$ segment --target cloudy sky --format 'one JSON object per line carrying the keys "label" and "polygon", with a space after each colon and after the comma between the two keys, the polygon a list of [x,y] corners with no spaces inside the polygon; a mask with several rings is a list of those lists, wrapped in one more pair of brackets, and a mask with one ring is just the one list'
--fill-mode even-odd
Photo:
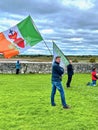
{"label": "cloudy sky", "polygon": [[[65,55],[98,55],[98,0],[1,0],[0,3],[0,32],[2,32],[18,23],[29,15],[31,15],[32,18],[50,50],[52,53],[52,39],[56,43],[58,47],[62,50]],[[50,53],[47,48],[44,42],[41,42],[36,45],[26,53],[31,54],[45,54],[50,55]]]}

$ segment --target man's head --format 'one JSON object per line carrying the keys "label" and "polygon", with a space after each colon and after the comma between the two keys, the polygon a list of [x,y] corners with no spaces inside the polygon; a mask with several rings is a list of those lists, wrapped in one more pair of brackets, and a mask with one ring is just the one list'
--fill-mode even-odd
{"label": "man's head", "polygon": [[70,64],[72,64],[72,60],[69,60]]}
{"label": "man's head", "polygon": [[60,62],[61,57],[60,56],[56,56],[55,60],[57,63],[61,63]]}
{"label": "man's head", "polygon": [[17,63],[19,63],[19,60],[17,60]]}

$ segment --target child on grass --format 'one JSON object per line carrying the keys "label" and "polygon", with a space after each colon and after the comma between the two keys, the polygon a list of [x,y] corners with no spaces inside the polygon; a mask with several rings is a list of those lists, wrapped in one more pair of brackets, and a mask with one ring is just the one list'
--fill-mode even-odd
{"label": "child on grass", "polygon": [[96,86],[96,80],[98,79],[96,69],[94,66],[91,73],[92,78],[92,82],[91,83],[89,82],[86,84],[89,86]]}

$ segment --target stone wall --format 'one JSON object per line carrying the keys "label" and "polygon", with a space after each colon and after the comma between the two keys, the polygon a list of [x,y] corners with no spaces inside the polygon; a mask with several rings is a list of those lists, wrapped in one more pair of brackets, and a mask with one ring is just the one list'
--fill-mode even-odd
{"label": "stone wall", "polygon": [[[48,62],[50,63],[46,62],[22,62],[21,64],[21,68],[20,73],[51,73],[51,67],[52,63]],[[89,63],[73,63],[74,71],[76,73],[90,73],[92,69],[93,65],[94,66],[98,69],[98,63],[93,63],[95,64]],[[0,61],[0,73],[5,74],[9,73],[10,74],[14,74],[16,70],[15,69],[15,62],[11,62],[7,63],[8,62],[3,63],[3,62],[1,63]],[[65,74],[66,72],[66,66],[65,68]]]}

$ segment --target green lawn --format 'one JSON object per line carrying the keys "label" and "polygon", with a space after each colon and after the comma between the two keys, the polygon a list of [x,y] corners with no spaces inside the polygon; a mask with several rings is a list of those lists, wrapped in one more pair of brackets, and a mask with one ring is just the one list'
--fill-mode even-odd
{"label": "green lawn", "polygon": [[0,130],[98,130],[98,86],[94,87],[86,86],[86,83],[91,80],[90,74],[76,74],[73,76],[73,80],[71,86],[71,88],[67,88],[65,87],[65,83],[67,79],[67,75],[64,76],[62,84],[63,84],[66,95],[66,100],[67,102],[71,107],[72,108],[67,110],[62,108],[60,98],[59,92],[57,91],[55,99],[56,101],[57,106],[53,108],[50,104],[51,84],[51,75],[49,74],[37,74],[15,75],[10,75],[0,74]]}

